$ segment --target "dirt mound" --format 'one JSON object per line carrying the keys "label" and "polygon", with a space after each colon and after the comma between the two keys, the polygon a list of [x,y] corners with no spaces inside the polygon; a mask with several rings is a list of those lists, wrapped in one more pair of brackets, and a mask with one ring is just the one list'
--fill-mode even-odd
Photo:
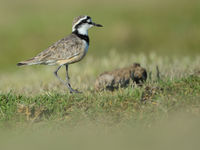
{"label": "dirt mound", "polygon": [[129,85],[131,80],[137,84],[141,85],[147,78],[147,74],[146,69],[141,67],[139,63],[134,63],[134,64],[128,67],[114,70],[109,72],[105,72],[99,75],[96,80],[95,85],[95,89],[98,91],[105,90],[109,90],[113,91],[113,90],[118,88],[121,87],[125,87]]}

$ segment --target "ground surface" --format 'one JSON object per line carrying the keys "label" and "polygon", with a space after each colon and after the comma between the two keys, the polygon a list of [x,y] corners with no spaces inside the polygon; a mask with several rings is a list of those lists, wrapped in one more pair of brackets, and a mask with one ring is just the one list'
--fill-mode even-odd
{"label": "ground surface", "polygon": [[[120,55],[113,51],[106,58],[99,60],[92,57],[88,57],[85,62],[70,67],[71,82],[73,86],[83,91],[83,94],[70,94],[64,86],[57,81],[52,72],[54,67],[50,68],[44,66],[20,68],[17,72],[1,74],[0,78],[1,82],[0,101],[0,125],[3,130],[1,133],[6,148],[14,148],[8,143],[13,142],[16,149],[27,148],[35,148],[36,142],[38,149],[49,149],[70,147],[72,149],[82,148],[89,149],[103,149],[101,148],[119,149],[123,148],[132,149],[133,146],[137,148],[150,149],[170,149],[175,147],[178,149],[186,149],[193,146],[195,148],[199,145],[198,140],[200,109],[200,76],[198,72],[200,62],[198,56],[192,59],[184,57],[178,60],[174,58],[162,57],[152,54],[150,56],[140,55]],[[130,86],[125,89],[120,89],[113,92],[105,91],[97,93],[94,89],[94,85],[95,77],[100,73],[107,70],[128,65],[133,62],[139,62],[147,69],[149,77],[147,81],[142,87]],[[160,75],[160,81],[156,75],[156,65],[159,65]],[[60,75],[64,77],[64,70]],[[179,144],[183,141],[187,141],[187,143]],[[119,60],[123,63],[118,64]],[[54,143],[52,146],[50,140]],[[78,145],[73,142],[77,141]],[[144,146],[143,142],[147,143]],[[114,59],[110,59],[114,56]]]}
{"label": "ground surface", "polygon": [[[17,72],[13,73],[2,74],[0,77],[1,83],[1,106],[0,104],[1,111],[0,115],[1,121],[13,121],[17,123],[30,122],[35,122],[48,120],[53,121],[60,120],[67,121],[68,124],[78,123],[78,120],[87,119],[94,121],[101,121],[105,123],[107,118],[109,124],[117,125],[124,121],[135,120],[136,122],[145,121],[145,125],[150,125],[151,121],[158,120],[165,118],[172,112],[181,111],[199,113],[200,79],[198,72],[200,62],[198,57],[192,59],[184,57],[178,60],[174,58],[162,57],[156,56],[153,52],[150,56],[140,55],[120,55],[112,50],[106,58],[100,60],[89,57],[86,58],[85,63],[76,64],[70,66],[70,73],[72,85],[75,88],[79,88],[84,94],[70,94],[65,86],[60,83],[53,75],[53,70],[56,67],[35,66],[19,68]],[[112,69],[129,65],[134,62],[139,62],[147,69],[148,75],[148,81],[141,87],[132,85],[125,89],[120,89],[113,92],[106,91],[100,92],[95,91],[94,88],[95,77],[100,73],[104,71],[108,71]],[[157,77],[156,65],[159,67],[160,75],[160,81]],[[64,78],[64,68],[59,74]],[[121,60],[122,63],[118,64]]]}

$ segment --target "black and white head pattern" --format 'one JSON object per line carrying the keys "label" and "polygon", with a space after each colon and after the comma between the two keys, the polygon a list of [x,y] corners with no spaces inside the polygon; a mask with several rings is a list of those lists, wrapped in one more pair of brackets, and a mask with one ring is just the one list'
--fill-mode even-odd
{"label": "black and white head pattern", "polygon": [[78,32],[80,34],[84,35],[88,35],[88,29],[92,27],[93,26],[92,22],[91,17],[87,16],[79,16],[75,18],[72,24],[72,32]]}

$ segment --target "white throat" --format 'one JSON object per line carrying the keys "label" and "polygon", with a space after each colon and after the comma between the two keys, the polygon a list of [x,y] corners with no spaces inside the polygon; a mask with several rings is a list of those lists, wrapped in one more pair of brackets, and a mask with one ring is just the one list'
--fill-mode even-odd
{"label": "white throat", "polygon": [[90,28],[86,27],[89,25],[85,24],[87,25],[82,25],[81,27],[77,29],[78,33],[82,35],[88,35],[88,29]]}
{"label": "white throat", "polygon": [[94,25],[88,24],[84,24],[80,26],[76,29],[75,28],[74,26],[72,29],[73,33],[75,30],[77,30],[79,34],[83,35],[87,35],[88,37],[88,29],[92,27]]}

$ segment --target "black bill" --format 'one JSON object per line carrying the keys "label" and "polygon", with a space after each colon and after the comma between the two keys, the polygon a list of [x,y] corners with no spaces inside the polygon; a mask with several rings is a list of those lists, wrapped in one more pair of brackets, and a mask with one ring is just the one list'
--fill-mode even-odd
{"label": "black bill", "polygon": [[92,25],[99,27],[103,27],[103,25],[99,24],[97,24],[93,22]]}

